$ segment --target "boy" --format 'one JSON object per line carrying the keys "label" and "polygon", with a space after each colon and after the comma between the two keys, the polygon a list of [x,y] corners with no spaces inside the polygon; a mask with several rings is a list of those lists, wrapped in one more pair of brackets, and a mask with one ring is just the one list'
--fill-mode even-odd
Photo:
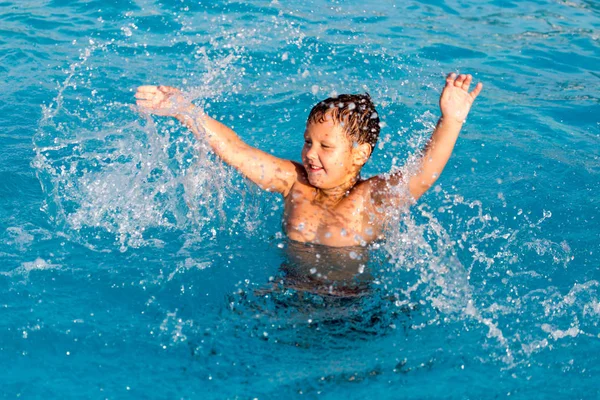
{"label": "boy", "polygon": [[337,247],[365,245],[382,237],[387,208],[399,206],[406,201],[394,187],[405,184],[411,196],[416,200],[436,181],[450,157],[461,128],[475,99],[483,87],[479,82],[472,92],[468,91],[473,76],[450,73],[446,79],[446,83],[440,98],[441,117],[424,151],[419,171],[412,176],[404,177],[399,173],[377,176],[364,180],[360,176],[360,171],[373,151],[380,129],[378,115],[368,95],[343,95],[325,100],[314,107],[309,115],[304,135],[305,143],[302,152],[302,163],[281,159],[246,144],[229,128],[205,114],[186,99],[178,89],[164,86],[140,86],[136,94],[137,104],[143,111],[159,115],[175,117],[199,138],[203,136],[217,155],[263,189],[282,194],[285,200],[284,217],[284,228],[289,238],[295,241]]}

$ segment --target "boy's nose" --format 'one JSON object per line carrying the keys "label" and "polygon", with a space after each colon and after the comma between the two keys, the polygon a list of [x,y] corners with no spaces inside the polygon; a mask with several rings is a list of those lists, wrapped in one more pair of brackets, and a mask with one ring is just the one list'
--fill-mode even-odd
{"label": "boy's nose", "polygon": [[317,156],[316,152],[312,146],[307,152],[306,155],[307,158],[313,160],[317,158]]}

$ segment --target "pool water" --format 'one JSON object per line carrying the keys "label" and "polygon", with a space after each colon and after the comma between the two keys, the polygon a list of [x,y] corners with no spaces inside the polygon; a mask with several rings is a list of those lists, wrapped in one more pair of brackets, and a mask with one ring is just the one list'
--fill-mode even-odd
{"label": "pool water", "polygon": [[[503,398],[600,399],[600,29],[600,6],[595,0],[362,2],[313,0],[304,2],[149,0],[107,1],[11,0],[0,3],[0,138],[0,356],[2,396],[6,398],[190,398],[458,399]],[[364,248],[331,249],[288,242],[281,228],[282,198],[260,191],[218,160],[207,147],[170,119],[141,115],[133,105],[135,88],[143,84],[166,84],[182,88],[194,101],[235,129],[245,141],[283,158],[299,160],[306,116],[314,103],[335,93],[370,92],[384,124],[377,149],[363,171],[365,177],[399,168],[410,169],[439,116],[438,99],[447,71],[470,73],[484,84],[447,167],[435,187],[409,209],[393,210],[387,240]]]}

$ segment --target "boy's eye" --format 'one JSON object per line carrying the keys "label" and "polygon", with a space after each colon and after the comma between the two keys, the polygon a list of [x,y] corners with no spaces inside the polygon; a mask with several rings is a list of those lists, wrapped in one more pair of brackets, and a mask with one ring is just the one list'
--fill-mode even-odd
{"label": "boy's eye", "polygon": [[327,149],[331,147],[332,146],[327,145],[323,145],[325,144],[321,145],[322,148]]}
{"label": "boy's eye", "polygon": [[303,142],[307,145],[311,145],[311,141],[307,140],[306,140]]}

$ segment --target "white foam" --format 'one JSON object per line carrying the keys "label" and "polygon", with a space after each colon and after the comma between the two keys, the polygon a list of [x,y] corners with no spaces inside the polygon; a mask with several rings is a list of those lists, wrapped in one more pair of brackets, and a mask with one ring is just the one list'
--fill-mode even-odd
{"label": "white foam", "polygon": [[24,262],[18,267],[10,271],[6,272],[0,272],[1,275],[9,276],[10,277],[21,276],[27,279],[32,271],[39,271],[56,269],[61,268],[61,265],[51,263],[41,258],[38,258],[33,261],[29,262]]}
{"label": "white foam", "polygon": [[170,281],[174,278],[176,274],[182,273],[187,270],[194,269],[203,270],[212,267],[212,262],[204,260],[202,261],[196,260],[192,258],[186,258],[183,262],[179,263],[175,270],[168,276],[167,280]]}
{"label": "white foam", "polygon": [[573,326],[565,330],[562,330],[552,326],[549,324],[542,324],[541,329],[545,332],[549,333],[554,340],[558,340],[567,337],[574,337],[578,336],[581,332],[577,326]]}

